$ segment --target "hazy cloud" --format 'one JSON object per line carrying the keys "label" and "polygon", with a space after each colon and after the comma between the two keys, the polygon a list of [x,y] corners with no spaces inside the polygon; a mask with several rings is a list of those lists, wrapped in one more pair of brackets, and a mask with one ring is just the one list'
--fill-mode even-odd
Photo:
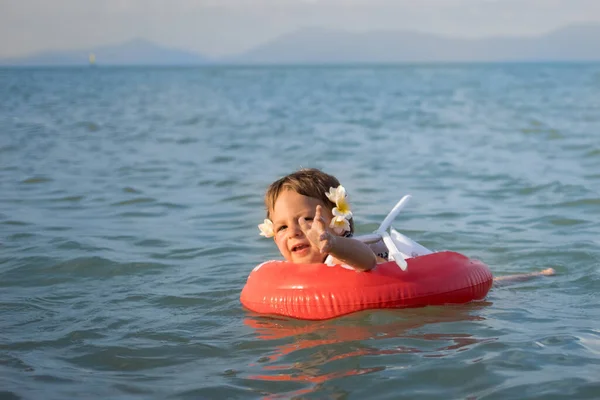
{"label": "hazy cloud", "polygon": [[199,1],[185,0],[0,0],[0,56],[14,56],[47,49],[71,49],[124,41],[136,37],[143,37],[159,43],[212,55],[220,55],[242,51],[280,35],[307,26],[321,26],[351,30],[416,30],[465,37],[477,37],[495,35],[516,35],[541,33],[567,24],[586,21],[600,21],[600,1],[596,0],[203,0]]}

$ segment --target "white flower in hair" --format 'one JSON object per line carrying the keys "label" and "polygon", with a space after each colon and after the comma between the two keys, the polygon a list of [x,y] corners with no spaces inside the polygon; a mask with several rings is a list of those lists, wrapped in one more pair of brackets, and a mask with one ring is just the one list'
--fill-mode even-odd
{"label": "white flower in hair", "polygon": [[345,188],[341,185],[340,185],[336,188],[330,187],[329,192],[326,193],[327,198],[332,202],[337,204],[338,199],[346,197],[346,193]]}
{"label": "white flower in hair", "polygon": [[352,218],[352,214],[350,206],[346,199],[347,196],[345,188],[341,184],[336,188],[330,188],[326,195],[328,199],[337,205],[331,210],[334,217],[331,222],[330,226],[335,232],[339,234],[350,230],[349,220]]}
{"label": "white flower in hair", "polygon": [[332,211],[333,215],[337,217],[342,217],[348,219],[352,217],[352,214],[349,203],[347,202],[346,197],[347,197],[345,188],[341,184],[336,188],[330,188],[328,193],[326,195],[330,201],[335,202],[336,206]]}
{"label": "white flower in hair", "polygon": [[330,227],[337,234],[341,234],[347,231],[350,231],[350,226],[349,222],[346,218],[338,216],[336,216],[331,220]]}
{"label": "white flower in hair", "polygon": [[264,219],[264,223],[258,225],[259,230],[261,231],[260,235],[269,238],[274,236],[274,230],[272,221],[269,219]]}

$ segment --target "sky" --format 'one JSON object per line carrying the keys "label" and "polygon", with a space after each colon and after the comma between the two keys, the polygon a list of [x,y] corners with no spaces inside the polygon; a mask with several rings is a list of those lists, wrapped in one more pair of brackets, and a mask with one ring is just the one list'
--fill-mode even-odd
{"label": "sky", "polygon": [[600,0],[94,0],[0,0],[0,57],[16,57],[46,50],[60,50],[83,49],[108,44],[114,44],[137,38],[144,38],[157,43],[214,57],[239,53],[301,28],[316,26],[356,31],[379,30],[413,30],[450,36],[472,38],[498,36],[538,35],[570,24],[588,22],[600,22]]}

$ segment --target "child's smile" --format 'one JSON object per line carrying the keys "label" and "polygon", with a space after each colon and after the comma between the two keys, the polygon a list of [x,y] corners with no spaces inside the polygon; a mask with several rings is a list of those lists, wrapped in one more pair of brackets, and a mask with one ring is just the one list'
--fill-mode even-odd
{"label": "child's smile", "polygon": [[283,257],[288,261],[296,263],[322,263],[327,255],[320,253],[319,248],[312,244],[301,229],[299,219],[304,218],[310,225],[315,215],[317,205],[322,206],[322,214],[326,227],[332,218],[331,211],[325,206],[321,200],[299,194],[292,190],[285,190],[278,197],[271,212],[271,217],[275,234],[274,240]]}

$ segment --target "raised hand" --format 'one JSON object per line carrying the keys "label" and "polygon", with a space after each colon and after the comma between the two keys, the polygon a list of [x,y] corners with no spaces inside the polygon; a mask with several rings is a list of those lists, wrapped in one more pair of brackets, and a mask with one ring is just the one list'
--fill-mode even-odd
{"label": "raised hand", "polygon": [[322,213],[322,206],[317,205],[313,221],[310,223],[304,218],[299,218],[299,224],[301,229],[310,242],[319,248],[321,253],[328,253],[331,249],[335,240],[335,236],[327,229],[327,225]]}

